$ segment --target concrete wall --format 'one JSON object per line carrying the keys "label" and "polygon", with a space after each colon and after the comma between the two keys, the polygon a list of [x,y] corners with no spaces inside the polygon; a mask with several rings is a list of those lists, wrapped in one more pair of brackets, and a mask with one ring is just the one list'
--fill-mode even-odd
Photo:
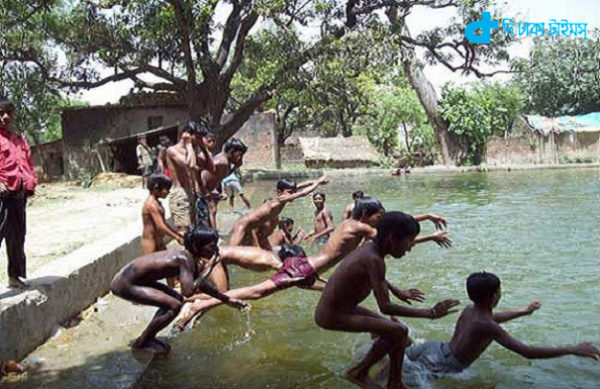
{"label": "concrete wall", "polygon": [[0,291],[0,361],[9,359],[20,360],[51,336],[57,325],[76,315],[94,302],[96,298],[108,292],[110,283],[117,271],[134,258],[141,255],[139,222],[136,222],[120,232],[85,246],[41,268],[29,277],[32,286],[25,291],[15,290]]}
{"label": "concrete wall", "polygon": [[62,176],[64,173],[64,149],[62,140],[51,142],[36,146],[32,146],[31,148],[35,166],[37,172],[39,177],[42,177],[43,173],[43,165],[42,154],[46,161],[46,166],[49,176],[53,177]]}
{"label": "concrete wall", "polygon": [[65,150],[65,172],[69,178],[76,177],[86,170],[100,171],[98,156],[95,152],[98,143],[108,138],[115,139],[138,134],[148,130],[148,117],[163,116],[163,126],[178,123],[184,123],[189,117],[185,106],[127,107],[119,106],[107,107],[96,107],[69,109],[64,110],[62,116],[62,127]]}

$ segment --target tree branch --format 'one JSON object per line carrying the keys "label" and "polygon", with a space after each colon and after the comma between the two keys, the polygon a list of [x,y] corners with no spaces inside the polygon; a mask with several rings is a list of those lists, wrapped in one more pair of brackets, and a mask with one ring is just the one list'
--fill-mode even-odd
{"label": "tree branch", "polygon": [[244,18],[241,24],[236,42],[235,52],[231,63],[225,72],[224,77],[226,83],[229,84],[235,73],[239,67],[243,59],[246,39],[250,30],[254,26],[258,19],[258,12],[253,11]]}
{"label": "tree branch", "polygon": [[221,71],[229,55],[230,48],[233,41],[235,37],[239,27],[242,19],[241,14],[242,8],[238,1],[233,1],[233,8],[227,20],[224,28],[223,33],[222,39],[220,44],[216,61],[217,65]]}
{"label": "tree branch", "polygon": [[188,22],[182,2],[179,0],[169,0],[169,3],[173,6],[178,26],[182,41],[181,44],[182,51],[184,55],[184,61],[187,75],[187,79],[190,89],[193,89],[196,85],[196,75],[190,41],[190,32]]}

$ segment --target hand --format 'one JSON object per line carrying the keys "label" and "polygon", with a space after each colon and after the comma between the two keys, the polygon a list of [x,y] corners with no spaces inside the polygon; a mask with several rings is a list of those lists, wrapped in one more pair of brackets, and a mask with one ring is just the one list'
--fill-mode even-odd
{"label": "hand", "polygon": [[227,305],[240,310],[247,309],[251,308],[251,305],[248,303],[242,300],[234,299],[229,299],[227,303]]}
{"label": "hand", "polygon": [[184,132],[181,136],[181,138],[184,142],[186,144],[190,143],[192,139],[190,134],[188,132]]}
{"label": "hand", "polygon": [[330,181],[329,179],[325,174],[318,179],[319,185],[323,185],[329,183]]}
{"label": "hand", "polygon": [[541,303],[537,301],[533,301],[535,302],[530,303],[526,309],[526,312],[529,313],[533,313],[533,312],[541,307]]}
{"label": "hand", "polygon": [[178,243],[178,244],[182,246],[184,245],[184,241],[182,236],[180,236],[176,239]]}
{"label": "hand", "polygon": [[449,310],[458,305],[460,301],[451,299],[448,299],[441,302],[439,302],[429,311],[431,319],[437,319],[445,316],[449,314],[457,312],[459,310]]}
{"label": "hand", "polygon": [[432,240],[441,247],[446,248],[448,248],[452,246],[452,242],[450,238],[447,236],[449,232],[450,231],[438,231],[432,234]]}
{"label": "hand", "polygon": [[575,345],[574,354],[578,356],[591,358],[596,360],[600,360],[600,350],[589,342],[586,342]]}
{"label": "hand", "polygon": [[409,301],[411,300],[419,302],[421,302],[425,301],[425,297],[423,292],[418,289],[409,289],[407,290],[398,290],[398,294],[396,294],[396,297],[410,305],[412,305],[413,304]]}
{"label": "hand", "polygon": [[2,196],[8,193],[8,189],[6,185],[4,183],[0,182],[0,196]]}
{"label": "hand", "polygon": [[437,230],[441,230],[447,227],[447,221],[444,217],[433,214],[429,214],[429,220],[433,222]]}

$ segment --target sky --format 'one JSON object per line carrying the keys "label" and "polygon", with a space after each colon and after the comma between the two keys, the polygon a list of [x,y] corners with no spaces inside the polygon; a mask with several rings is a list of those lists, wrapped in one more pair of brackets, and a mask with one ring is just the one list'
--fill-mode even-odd
{"label": "sky", "polygon": [[[561,20],[566,19],[571,23],[587,23],[587,33],[595,28],[600,28],[600,0],[511,0],[497,2],[507,15],[492,15],[492,19],[498,19],[518,15],[517,21],[549,23],[551,19]],[[453,8],[434,10],[424,7],[416,7],[408,18],[408,24],[411,34],[415,35],[430,28],[446,25],[454,13]],[[102,105],[108,103],[115,103],[124,95],[128,94],[133,86],[132,81],[125,81],[108,83],[101,87],[86,91],[82,91],[79,98],[93,105]],[[474,76],[466,77],[459,73],[454,73],[441,65],[426,65],[425,74],[432,83],[439,94],[443,85],[448,82],[459,84],[476,80]],[[534,37],[520,39],[511,46],[508,53],[516,57],[526,57]],[[228,9],[220,6],[217,10],[217,20],[223,22],[228,14]],[[106,75],[111,75],[112,70],[100,70]],[[502,80],[507,75],[497,75],[494,79]],[[483,71],[492,71],[496,68],[482,67]],[[149,81],[153,81],[152,77],[143,77]],[[311,35],[310,27],[305,34]]]}

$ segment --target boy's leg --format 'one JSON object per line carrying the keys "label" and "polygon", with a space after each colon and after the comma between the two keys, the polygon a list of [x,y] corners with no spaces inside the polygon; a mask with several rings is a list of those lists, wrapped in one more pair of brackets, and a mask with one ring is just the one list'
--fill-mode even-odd
{"label": "boy's leg", "polygon": [[236,223],[235,221],[232,231],[230,239],[230,246],[237,246],[241,245],[247,230],[247,225],[248,224],[243,221],[238,220]]}
{"label": "boy's leg", "polygon": [[251,207],[251,205],[248,199],[245,195],[244,193],[240,193],[239,195],[242,200],[248,209],[252,208]]}
{"label": "boy's leg", "polygon": [[[231,290],[225,293],[228,297],[243,300],[256,300],[274,293],[278,289],[274,282],[270,280],[267,280],[252,286]],[[176,326],[183,330],[190,320],[199,313],[204,312],[219,305],[224,304],[221,300],[214,298],[207,299],[209,300],[199,299],[192,303],[186,303],[182,309],[182,313],[175,323]]]}
{"label": "boy's leg", "polygon": [[[402,347],[402,353],[408,338],[408,330],[403,324],[389,320],[373,312],[361,307],[358,307],[351,313],[335,311],[329,311],[317,308],[315,318],[318,325],[326,329],[341,331],[356,332],[367,332],[374,333],[380,336],[374,343],[370,350],[359,364],[347,372],[347,375],[350,380],[364,386],[369,386],[373,385],[368,375],[369,369],[377,362],[383,358],[386,354],[391,353],[398,347]],[[394,380],[401,380],[401,371],[397,372],[394,368],[398,365],[397,360],[395,366],[390,366],[394,370],[393,374]],[[398,381],[400,386],[402,381]],[[392,377],[392,371],[389,376]]]}
{"label": "boy's leg", "polygon": [[[7,200],[8,210],[7,215],[6,238],[7,254],[9,265],[8,274],[10,278],[15,278],[19,277],[26,278],[26,257],[24,249],[26,230],[26,197],[21,198],[12,198]],[[5,201],[8,199],[2,199]]]}
{"label": "boy's leg", "polygon": [[168,353],[169,349],[164,343],[160,342],[155,338],[157,333],[168,325],[178,314],[182,304],[182,297],[174,291],[161,283],[155,282],[148,286],[128,285],[113,292],[123,298],[137,303],[159,307],[159,309],[147,327],[131,346],[135,349],[142,349],[158,353]]}

